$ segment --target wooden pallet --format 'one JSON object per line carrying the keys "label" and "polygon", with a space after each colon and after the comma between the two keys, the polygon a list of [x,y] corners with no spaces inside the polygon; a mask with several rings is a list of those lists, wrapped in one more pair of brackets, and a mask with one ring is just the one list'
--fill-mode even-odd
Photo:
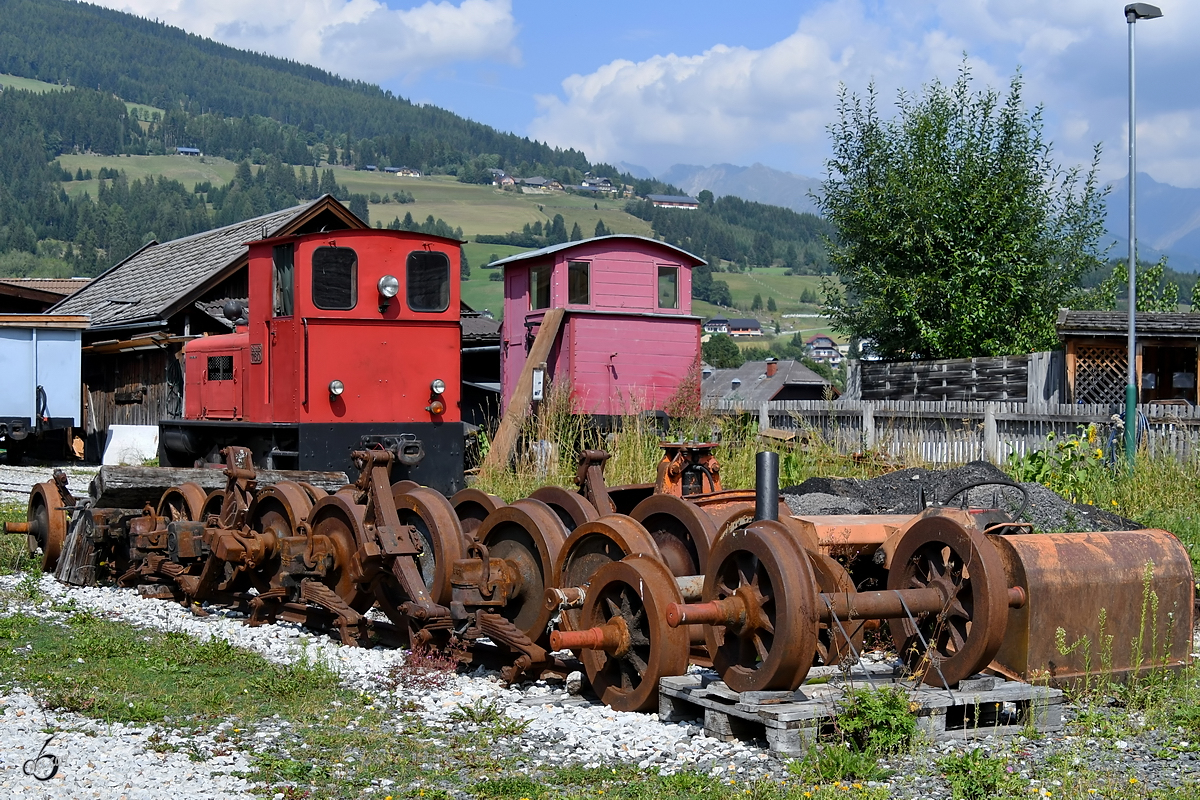
{"label": "wooden pallet", "polygon": [[1062,730],[1062,691],[978,674],[949,690],[904,682],[895,677],[891,665],[872,665],[865,670],[857,669],[847,677],[826,673],[815,677],[828,682],[813,684],[814,677],[797,691],[733,692],[709,670],[660,680],[660,718],[666,722],[703,717],[706,734],[724,741],[765,738],[771,751],[802,756],[820,735],[832,733],[839,706],[850,688],[893,686],[904,689],[915,709],[918,733],[935,740],[964,739],[1017,735],[1031,728],[1043,733]]}

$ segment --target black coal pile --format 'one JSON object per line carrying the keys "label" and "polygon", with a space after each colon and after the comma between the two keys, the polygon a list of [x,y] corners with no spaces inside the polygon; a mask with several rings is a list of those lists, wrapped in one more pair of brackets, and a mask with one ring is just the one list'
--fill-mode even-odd
{"label": "black coal pile", "polygon": [[781,490],[793,515],[869,514],[916,514],[926,505],[940,504],[960,506],[965,501],[969,507],[1001,508],[1033,524],[1037,531],[1093,531],[1138,529],[1142,526],[1108,511],[1086,504],[1074,504],[1039,483],[1021,483],[1030,499],[1026,508],[1024,494],[1017,487],[1002,485],[1012,480],[1001,470],[986,461],[975,461],[959,467],[943,470],[916,468],[901,470],[868,480],[841,478],[813,478]]}

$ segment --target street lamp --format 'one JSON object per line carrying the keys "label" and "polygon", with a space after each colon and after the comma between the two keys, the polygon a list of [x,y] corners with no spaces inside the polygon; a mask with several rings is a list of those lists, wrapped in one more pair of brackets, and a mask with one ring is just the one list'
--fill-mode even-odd
{"label": "street lamp", "polygon": [[1157,7],[1146,3],[1132,3],[1125,6],[1124,11],[1128,27],[1129,59],[1129,180],[1128,321],[1127,383],[1125,397],[1125,450],[1127,462],[1132,467],[1136,451],[1137,415],[1136,408],[1138,396],[1136,365],[1136,219],[1135,211],[1136,153],[1135,92],[1135,24],[1138,19],[1151,19],[1161,17],[1163,12]]}

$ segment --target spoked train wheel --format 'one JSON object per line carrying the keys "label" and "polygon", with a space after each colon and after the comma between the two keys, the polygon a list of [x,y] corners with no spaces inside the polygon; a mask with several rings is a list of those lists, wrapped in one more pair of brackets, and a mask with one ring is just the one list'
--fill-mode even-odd
{"label": "spoked train wheel", "polygon": [[741,604],[743,611],[733,624],[709,626],[706,637],[714,668],[733,691],[774,690],[794,690],[802,683],[812,665],[817,649],[816,583],[807,555],[781,522],[761,521],[723,535],[710,555],[709,568],[705,576],[703,602],[730,601]]}
{"label": "spoked train wheel", "polygon": [[1008,592],[1004,567],[996,548],[980,533],[966,529],[949,518],[934,516],[916,521],[897,544],[888,576],[888,590],[937,588],[945,600],[940,613],[925,613],[888,621],[896,648],[911,670],[930,685],[953,684],[987,667],[1003,643],[1008,617]]}
{"label": "spoked train wheel", "polygon": [[582,629],[608,629],[614,641],[605,649],[584,649],[581,657],[593,689],[604,703],[619,711],[646,711],[657,707],[659,682],[662,677],[681,675],[686,672],[689,652],[687,629],[668,627],[665,618],[665,606],[682,600],[673,575],[659,560],[648,556],[634,555],[604,566],[595,574],[581,617]]}

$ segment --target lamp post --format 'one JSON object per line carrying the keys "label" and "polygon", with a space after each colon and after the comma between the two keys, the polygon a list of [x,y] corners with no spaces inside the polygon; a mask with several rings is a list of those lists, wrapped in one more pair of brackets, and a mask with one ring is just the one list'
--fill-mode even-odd
{"label": "lamp post", "polygon": [[1135,190],[1136,178],[1135,65],[1135,24],[1138,19],[1151,19],[1161,17],[1163,12],[1157,7],[1146,3],[1132,3],[1125,6],[1124,11],[1128,27],[1129,69],[1129,181],[1128,320],[1127,382],[1125,396],[1125,450],[1127,462],[1131,467],[1135,459],[1137,427],[1136,408],[1138,396],[1136,365],[1136,198]]}

